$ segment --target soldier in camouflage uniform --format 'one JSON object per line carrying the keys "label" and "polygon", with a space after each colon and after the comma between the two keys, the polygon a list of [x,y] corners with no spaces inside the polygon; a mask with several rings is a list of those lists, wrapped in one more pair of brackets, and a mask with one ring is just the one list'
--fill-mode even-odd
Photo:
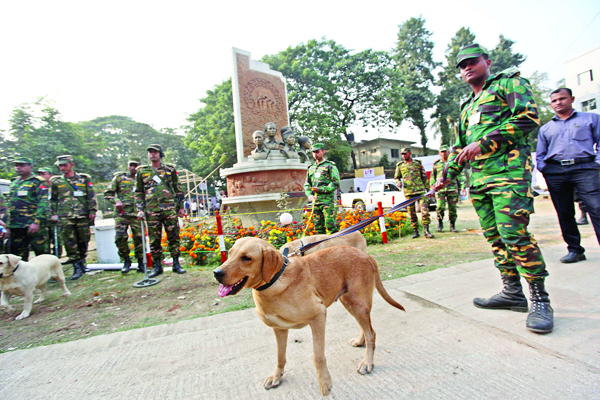
{"label": "soldier in camouflage uniform", "polygon": [[150,165],[140,166],[137,171],[135,199],[138,212],[137,216],[139,220],[146,218],[154,269],[149,276],[154,277],[163,273],[162,262],[162,251],[161,240],[163,224],[167,235],[169,251],[173,259],[173,272],[183,275],[187,271],[181,267],[179,261],[180,250],[179,249],[180,243],[178,217],[182,218],[186,215],[183,206],[184,195],[180,185],[175,167],[161,163],[164,153],[161,146],[157,144],[152,144],[147,148]]}
{"label": "soldier in camouflage uniform", "polygon": [[[397,163],[394,179],[398,187],[403,187],[404,194],[407,200],[418,197],[426,193],[429,189],[429,180],[420,160],[413,160],[410,148],[402,148],[401,153],[404,160]],[[424,236],[427,238],[434,238],[429,229],[430,222],[429,207],[429,200],[426,196],[419,200],[421,215],[421,221],[424,228]],[[419,237],[418,222],[418,217],[416,211],[416,206],[414,203],[408,206],[408,211],[411,221],[411,226],[414,231],[412,238],[414,239]]]}
{"label": "soldier in camouflage uniform", "polygon": [[[436,193],[436,198],[437,202],[436,207],[436,211],[438,222],[437,232],[443,232],[443,221],[446,204],[447,203],[448,207],[450,226],[450,231],[456,233],[455,223],[457,218],[457,205],[461,188],[460,179],[456,177],[452,182]],[[429,184],[433,185],[437,180],[437,179],[442,177],[444,169],[448,163],[448,147],[444,145],[439,148],[440,159],[434,162]]]}
{"label": "soldier in camouflage uniform", "polygon": [[90,175],[80,173],[75,173],[72,155],[57,156],[56,164],[63,175],[52,176],[51,196],[52,220],[59,222],[62,237],[69,261],[73,263],[74,273],[70,280],[78,279],[86,272],[85,265],[90,237],[90,225],[94,224],[97,208],[97,204]]}
{"label": "soldier in camouflage uniform", "polygon": [[104,194],[104,199],[116,205],[115,216],[116,228],[115,243],[118,249],[119,256],[125,261],[121,270],[123,274],[129,273],[131,266],[130,250],[128,244],[128,228],[131,229],[134,245],[134,250],[135,256],[138,262],[138,272],[143,272],[143,265],[142,232],[140,223],[137,218],[137,213],[135,207],[135,189],[137,168],[141,165],[141,160],[137,157],[130,157],[128,164],[128,172],[122,171],[115,173],[113,178]]}
{"label": "soldier in camouflage uniform", "polygon": [[311,149],[313,156],[317,162],[308,168],[307,179],[304,185],[304,191],[310,202],[314,202],[313,221],[317,233],[322,234],[332,234],[338,231],[335,215],[335,195],[339,187],[340,181],[339,173],[334,162],[324,159],[324,145],[321,143],[315,143]]}
{"label": "soldier in camouflage uniform", "polygon": [[[48,254],[52,254],[60,258],[62,254],[62,241],[58,227],[58,223],[51,220],[52,212],[50,205],[47,212],[47,218],[43,227],[47,233],[48,240],[47,241],[47,247],[46,251]],[[51,188],[51,179],[53,175],[51,168],[42,167],[37,169],[38,175],[45,179],[47,188]],[[49,189],[48,194],[48,200],[50,201],[51,194]]]}
{"label": "soldier in camouflage uniform", "polygon": [[43,228],[47,217],[48,201],[48,189],[45,182],[41,177],[33,175],[32,159],[27,158],[18,158],[14,161],[16,173],[20,176],[12,181],[10,186],[8,227],[7,232],[10,237],[10,245],[9,252],[20,257],[26,262],[29,258],[30,246],[37,256],[46,253],[47,241],[47,233]]}
{"label": "soldier in camouflage uniform", "polygon": [[461,49],[458,54],[457,64],[464,80],[471,86],[473,93],[461,107],[461,116],[458,137],[452,153],[446,182],[438,181],[433,188],[437,190],[460,174],[464,162],[469,161],[472,169],[470,194],[485,236],[492,247],[496,266],[500,271],[504,286],[503,291],[487,299],[475,298],[474,303],[477,307],[489,309],[507,309],[523,312],[528,311],[528,304],[521,285],[520,276],[524,277],[529,284],[532,306],[526,325],[529,330],[539,333],[549,333],[553,327],[553,312],[548,294],[545,289],[544,280],[548,274],[542,254],[535,240],[527,229],[534,207],[531,186],[533,164],[527,139],[529,133],[539,126],[539,117],[529,82],[520,76],[520,72],[512,68],[491,76],[490,69],[492,62],[482,48],[475,43]]}

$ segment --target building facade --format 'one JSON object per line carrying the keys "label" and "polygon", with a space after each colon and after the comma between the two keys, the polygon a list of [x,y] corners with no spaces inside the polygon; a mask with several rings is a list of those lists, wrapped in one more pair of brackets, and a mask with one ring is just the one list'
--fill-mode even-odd
{"label": "building facade", "polygon": [[571,89],[575,98],[573,106],[577,111],[600,113],[598,106],[598,102],[600,99],[600,46],[594,49],[564,63],[565,71],[565,86]]}
{"label": "building facade", "polygon": [[372,168],[380,165],[381,158],[386,154],[391,167],[395,167],[396,163],[402,160],[400,152],[402,148],[409,147],[415,157],[423,155],[423,148],[413,146],[417,142],[411,141],[381,138],[371,140],[363,141],[356,143],[352,146],[356,156],[357,168]]}

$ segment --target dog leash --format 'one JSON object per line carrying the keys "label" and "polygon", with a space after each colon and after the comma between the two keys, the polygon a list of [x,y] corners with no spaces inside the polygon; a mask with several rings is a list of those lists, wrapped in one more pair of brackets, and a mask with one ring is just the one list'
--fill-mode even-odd
{"label": "dog leash", "polygon": [[[397,211],[403,208],[413,204],[417,201],[423,198],[437,193],[437,190],[430,190],[424,194],[414,198],[405,201],[391,208],[382,214],[373,216],[347,228],[325,239],[304,245],[290,254],[290,257],[296,255],[302,255],[303,253],[319,244],[332,239],[344,236],[359,230],[367,226],[381,217]],[[445,167],[442,174],[442,182],[446,181],[449,163]]]}

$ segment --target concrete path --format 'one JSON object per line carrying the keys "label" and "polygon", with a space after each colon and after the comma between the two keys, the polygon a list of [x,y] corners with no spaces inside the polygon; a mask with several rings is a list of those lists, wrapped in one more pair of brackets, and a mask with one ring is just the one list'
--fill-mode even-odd
{"label": "concrete path", "polygon": [[[384,282],[390,294],[406,307],[406,314],[390,306],[376,293],[372,317],[377,336],[374,372],[363,377],[354,371],[365,351],[346,344],[359,331],[356,322],[337,302],[329,310],[325,351],[333,382],[331,399],[600,399],[600,249],[594,237],[582,241],[587,250],[587,261],[569,265],[557,261],[565,254],[564,245],[542,249],[550,272],[547,285],[555,312],[555,328],[552,334],[538,335],[525,330],[525,313],[481,310],[472,305],[472,297],[493,295],[501,288],[499,276],[489,259]],[[252,309],[176,323],[123,332],[55,345],[0,354],[0,399],[271,399],[321,399],[312,358],[312,342],[309,328],[290,332],[286,373],[280,387],[267,391],[262,388],[262,382],[275,366],[275,338]]]}

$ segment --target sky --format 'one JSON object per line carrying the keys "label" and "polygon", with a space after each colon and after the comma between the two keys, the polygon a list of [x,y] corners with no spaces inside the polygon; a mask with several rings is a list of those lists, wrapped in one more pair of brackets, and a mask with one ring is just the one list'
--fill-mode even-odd
{"label": "sky", "polygon": [[[469,27],[481,45],[494,48],[500,34],[515,41],[514,50],[528,56],[520,68],[525,78],[535,71],[548,72],[548,87],[554,88],[557,81],[564,78],[564,62],[600,46],[600,0],[531,0],[527,1],[463,0],[418,1],[350,0],[212,1],[154,0],[84,0],[68,1],[0,0],[0,129],[7,129],[11,111],[20,104],[34,102],[43,95],[61,113],[64,121],[77,122],[110,115],[124,115],[158,129],[185,125],[187,116],[198,110],[207,91],[232,75],[232,46],[248,51],[255,60],[310,40],[325,37],[353,50],[392,50],[397,39],[398,25],[412,17],[423,17],[435,43],[434,59],[441,62],[445,60],[444,53],[450,40],[461,27]],[[402,130],[392,138],[418,141],[418,132],[405,123]],[[355,131],[358,140],[372,139],[385,134],[361,129]]]}

